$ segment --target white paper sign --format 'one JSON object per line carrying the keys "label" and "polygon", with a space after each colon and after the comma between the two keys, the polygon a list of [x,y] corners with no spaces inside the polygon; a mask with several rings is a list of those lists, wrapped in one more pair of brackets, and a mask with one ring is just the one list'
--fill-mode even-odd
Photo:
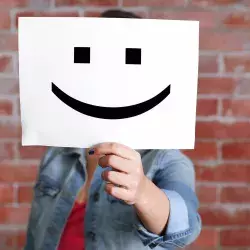
{"label": "white paper sign", "polygon": [[20,17],[19,22],[19,66],[22,133],[22,145],[37,145],[85,148],[101,142],[118,142],[135,149],[193,149],[195,138],[195,125],[198,73],[199,22],[191,21],[158,20],[142,19],[94,18],[44,18]]}

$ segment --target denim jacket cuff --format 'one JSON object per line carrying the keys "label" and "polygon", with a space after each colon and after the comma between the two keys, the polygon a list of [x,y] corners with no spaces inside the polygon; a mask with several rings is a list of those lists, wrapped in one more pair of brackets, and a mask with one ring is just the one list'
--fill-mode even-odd
{"label": "denim jacket cuff", "polygon": [[170,204],[170,209],[168,221],[165,234],[167,237],[171,239],[171,235],[177,235],[178,233],[187,231],[189,228],[189,222],[188,209],[184,200],[177,192],[163,189],[161,190],[165,193],[169,200]]}
{"label": "denim jacket cuff", "polygon": [[185,246],[178,239],[183,238],[191,234],[189,224],[188,210],[184,200],[177,192],[163,189],[160,189],[165,193],[169,200],[170,204],[170,211],[165,233],[161,236],[150,232],[145,228],[139,220],[135,226],[140,237],[144,245],[153,248],[158,245],[162,243],[166,244],[169,242],[172,246],[174,245],[180,247]]}

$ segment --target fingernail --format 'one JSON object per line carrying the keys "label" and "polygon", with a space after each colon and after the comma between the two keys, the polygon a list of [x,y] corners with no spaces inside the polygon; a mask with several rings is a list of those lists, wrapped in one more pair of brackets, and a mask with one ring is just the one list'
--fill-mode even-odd
{"label": "fingernail", "polygon": [[93,155],[94,153],[94,149],[90,149],[92,150],[89,150],[88,154],[89,152],[89,155]]}

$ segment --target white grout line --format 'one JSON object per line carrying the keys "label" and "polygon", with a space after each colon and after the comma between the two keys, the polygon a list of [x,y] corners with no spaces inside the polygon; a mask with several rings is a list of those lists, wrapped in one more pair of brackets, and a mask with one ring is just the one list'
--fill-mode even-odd
{"label": "white grout line", "polygon": [[14,183],[18,185],[18,187],[31,187],[32,188],[34,186],[35,182],[25,182],[21,183],[23,182],[17,183],[18,182]]}
{"label": "white grout line", "polygon": [[240,57],[242,56],[242,57],[246,56],[250,56],[250,51],[227,51],[229,52],[224,51],[226,52],[222,52],[220,53],[224,56]]}
{"label": "white grout line", "polygon": [[18,204],[18,187],[17,183],[13,183],[12,185],[14,189],[14,201],[13,203],[16,207]]}
{"label": "white grout line", "polygon": [[241,51],[224,51],[208,50],[200,50],[199,53],[199,55],[210,56],[214,55],[215,56],[221,54],[223,56],[243,56],[250,55],[250,51],[245,50]]}
{"label": "white grout line", "polygon": [[242,123],[246,123],[250,122],[250,117],[235,117],[219,116],[211,116],[207,117],[197,116],[196,118],[196,122],[218,122],[226,124]]}
{"label": "white grout line", "polygon": [[2,207],[9,208],[11,207],[14,208],[12,207],[17,208],[30,208],[31,207],[31,203],[19,203],[16,205],[12,203],[6,203],[0,206]]}
{"label": "white grout line", "polygon": [[[36,183],[36,181],[32,182],[15,182],[16,185],[22,187],[29,187],[33,188]],[[13,185],[13,182],[2,182],[2,184],[7,185]],[[21,204],[23,204],[22,202]]]}
{"label": "white grout line", "polygon": [[73,7],[69,6],[71,7],[67,6],[62,6],[58,7],[54,6],[51,6],[48,11],[48,9],[47,9],[43,11],[50,12],[74,12],[74,11],[79,12],[83,10],[84,8],[85,7],[77,6],[71,6]]}
{"label": "white grout line", "polygon": [[[210,225],[212,226],[205,225],[201,228],[209,230],[207,229],[210,229],[215,230],[213,229],[222,230],[240,230],[244,228],[245,229],[246,229],[250,230],[250,226],[244,225],[233,225],[219,226],[215,225],[217,226]],[[247,250],[245,247],[244,250]],[[229,247],[228,249],[230,249]],[[238,248],[236,249],[238,250]]]}
{"label": "white grout line", "polygon": [[50,0],[50,6],[48,7],[52,8],[55,8],[56,7],[55,2],[55,0]]}
{"label": "white grout line", "polygon": [[21,231],[26,231],[27,227],[27,225],[6,225],[8,224],[2,225],[0,223],[0,234],[1,236],[1,231],[5,232],[8,231],[14,231],[12,232]]}
{"label": "white grout line", "polygon": [[118,7],[122,7],[123,5],[123,0],[118,0]]}
{"label": "white grout line", "polygon": [[[233,213],[232,214],[238,211],[239,210],[250,210],[250,203],[219,203],[211,203],[210,202],[209,209],[213,209],[222,208],[220,209],[224,210],[229,213]],[[200,207],[203,208],[207,208],[207,204],[203,204],[201,203]]]}
{"label": "white grout line", "polygon": [[10,11],[10,21],[11,27],[10,29],[11,33],[17,32],[16,31],[16,13],[15,8],[12,8]]}
{"label": "white grout line", "polygon": [[10,160],[6,160],[2,162],[7,165],[11,165],[13,167],[19,167],[20,165],[29,167],[30,166],[36,165],[40,163],[40,159],[14,159]]}
{"label": "white grout line", "polygon": [[198,98],[201,99],[212,99],[216,98],[221,99],[219,98],[226,99],[232,99],[232,96],[234,100],[241,100],[250,99],[250,94],[245,95],[237,94],[237,96],[233,96],[233,92],[232,94],[198,94]]}
{"label": "white grout line", "polygon": [[[198,166],[202,166],[206,168],[206,167],[209,168],[217,167],[219,165],[227,165],[227,167],[238,165],[237,166],[241,165],[250,167],[250,160],[224,160],[220,162],[217,160],[193,160],[194,164],[194,165]],[[234,142],[233,140],[232,142]]]}
{"label": "white grout line", "polygon": [[219,53],[217,58],[218,68],[219,74],[223,75],[225,73],[225,69],[224,58],[222,54],[220,53]]}
{"label": "white grout line", "polygon": [[250,73],[246,73],[242,72],[238,73],[222,73],[224,74],[217,72],[219,73],[201,73],[199,74],[199,78],[250,78]]}
{"label": "white grout line", "polygon": [[250,188],[250,184],[249,183],[239,182],[224,182],[222,181],[218,182],[220,181],[215,182],[209,181],[196,181],[196,186],[199,187],[221,187],[219,188],[230,187],[239,188],[246,187]]}

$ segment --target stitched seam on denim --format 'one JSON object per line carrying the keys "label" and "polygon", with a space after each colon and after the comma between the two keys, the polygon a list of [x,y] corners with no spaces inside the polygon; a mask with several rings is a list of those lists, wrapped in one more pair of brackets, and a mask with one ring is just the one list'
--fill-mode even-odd
{"label": "stitched seam on denim", "polygon": [[[63,190],[65,191],[65,188],[66,190],[65,186],[70,178],[72,178],[72,174],[73,175],[75,170],[73,169],[75,168],[71,168],[71,169],[64,183],[64,185],[63,185],[61,190]],[[45,241],[47,240],[45,239],[48,234],[49,236],[48,232],[44,232],[46,233],[42,236],[44,237],[42,243],[41,248],[42,248],[48,244],[49,244],[49,241]],[[47,229],[51,227],[51,225],[52,227],[54,223],[53,220],[54,218],[53,217],[54,213],[52,213],[51,216],[51,220],[49,224],[46,226],[48,226]],[[55,210],[58,205],[58,201],[59,202],[61,198],[62,200],[62,196],[58,195],[60,196],[56,197],[55,206],[54,208]],[[67,193],[69,193],[68,191]]]}
{"label": "stitched seam on denim", "polygon": [[[168,242],[170,239],[170,241],[173,240],[179,240],[186,237],[192,233],[192,228],[189,228],[189,229],[176,233],[168,235],[166,235],[163,237],[167,239],[165,240],[164,238],[164,241]],[[180,236],[181,235],[183,236]]]}

